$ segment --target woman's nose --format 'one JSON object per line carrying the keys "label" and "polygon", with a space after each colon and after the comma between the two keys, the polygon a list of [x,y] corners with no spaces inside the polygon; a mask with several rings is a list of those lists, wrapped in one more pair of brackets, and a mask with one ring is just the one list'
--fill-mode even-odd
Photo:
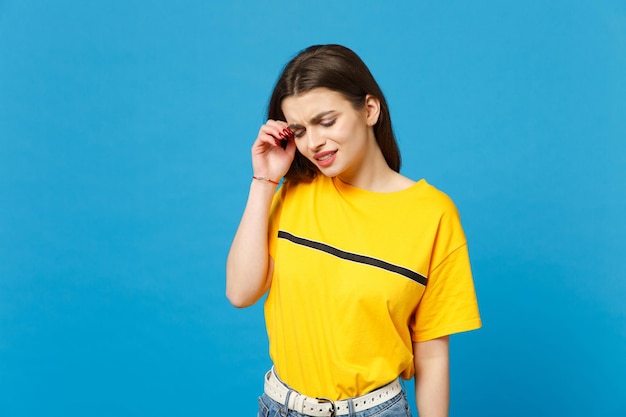
{"label": "woman's nose", "polygon": [[322,148],[325,143],[325,140],[323,136],[318,134],[319,133],[312,131],[308,131],[307,134],[308,146],[310,150],[315,151],[316,151]]}

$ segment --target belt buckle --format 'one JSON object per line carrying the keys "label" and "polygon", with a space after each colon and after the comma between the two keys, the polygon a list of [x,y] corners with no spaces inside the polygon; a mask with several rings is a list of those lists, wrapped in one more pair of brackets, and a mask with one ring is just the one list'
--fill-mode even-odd
{"label": "belt buckle", "polygon": [[316,400],[323,403],[330,403],[331,409],[330,408],[331,414],[330,412],[330,417],[335,417],[336,415],[336,409],[334,401],[328,398],[322,397],[316,397]]}

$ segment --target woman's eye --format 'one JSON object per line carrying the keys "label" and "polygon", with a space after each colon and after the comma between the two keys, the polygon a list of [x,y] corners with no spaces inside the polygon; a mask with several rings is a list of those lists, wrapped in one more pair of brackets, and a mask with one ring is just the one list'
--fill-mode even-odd
{"label": "woman's eye", "polygon": [[294,136],[295,138],[299,138],[303,136],[305,134],[305,130],[303,129],[298,129],[294,131]]}
{"label": "woman's eye", "polygon": [[331,120],[322,121],[320,124],[325,127],[329,127],[333,125],[335,123],[336,119],[329,119]]}

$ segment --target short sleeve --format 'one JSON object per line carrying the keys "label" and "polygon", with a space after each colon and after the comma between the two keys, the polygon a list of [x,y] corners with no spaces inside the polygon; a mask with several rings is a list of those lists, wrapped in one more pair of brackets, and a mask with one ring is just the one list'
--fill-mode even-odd
{"label": "short sleeve", "polygon": [[268,246],[269,254],[274,260],[276,255],[277,237],[279,228],[280,218],[284,201],[285,190],[287,186],[284,183],[276,192],[274,195],[270,211],[268,227]]}
{"label": "short sleeve", "polygon": [[464,235],[456,209],[454,208],[442,216],[433,250],[433,263],[428,278],[426,288],[417,308],[411,328],[413,342],[421,342],[456,333],[473,330],[482,327],[471,269],[468,250]]}

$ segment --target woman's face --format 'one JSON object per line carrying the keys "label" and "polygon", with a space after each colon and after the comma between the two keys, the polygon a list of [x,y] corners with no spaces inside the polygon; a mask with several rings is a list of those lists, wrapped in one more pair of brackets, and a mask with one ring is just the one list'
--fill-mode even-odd
{"label": "woman's face", "polygon": [[339,176],[343,180],[351,184],[360,175],[378,149],[373,129],[379,115],[379,102],[375,97],[367,96],[365,104],[362,109],[357,109],[340,93],[324,88],[317,88],[301,94],[285,98],[282,103],[282,109],[288,124],[295,134],[295,143],[299,152],[310,161],[325,175],[331,177]]}

